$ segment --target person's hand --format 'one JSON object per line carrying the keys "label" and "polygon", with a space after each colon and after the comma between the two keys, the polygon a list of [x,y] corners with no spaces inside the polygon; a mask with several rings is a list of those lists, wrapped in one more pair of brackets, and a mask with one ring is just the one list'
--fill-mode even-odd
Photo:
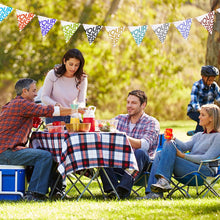
{"label": "person's hand", "polygon": [[56,103],[55,106],[57,106],[61,107],[63,106],[59,103]]}
{"label": "person's hand", "polygon": [[183,154],[176,146],[176,155],[181,158],[184,158],[185,156],[184,152]]}

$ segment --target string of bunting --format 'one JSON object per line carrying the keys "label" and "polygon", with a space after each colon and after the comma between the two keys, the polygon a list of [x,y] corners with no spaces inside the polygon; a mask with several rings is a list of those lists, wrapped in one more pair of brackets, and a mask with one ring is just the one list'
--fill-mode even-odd
{"label": "string of bunting", "polygon": [[[188,19],[169,23],[150,25],[156,35],[159,39],[161,43],[164,43],[171,24],[173,24],[180,33],[185,40],[187,40],[189,35],[193,19],[192,17]],[[45,37],[52,28],[55,23],[56,23],[57,19],[50,18],[23,11],[16,9],[16,12],[19,30],[22,31],[32,19],[37,15],[40,27],[42,36]],[[63,29],[64,36],[66,43],[67,43],[77,30],[81,24],[84,29],[88,39],[90,46],[94,41],[98,34],[104,27],[99,25],[94,25],[75,23],[61,20],[61,25]],[[142,42],[147,30],[149,25],[145,25],[141,26],[129,26],[127,27],[135,41],[139,47]],[[200,16],[194,18],[211,34],[212,34],[214,20],[215,10]],[[121,35],[126,29],[125,25],[121,27],[109,26],[105,26],[105,28],[111,41],[114,47],[116,46]],[[0,23],[12,12],[13,8],[2,4],[0,4]],[[220,13],[220,8],[216,9],[216,13]]]}

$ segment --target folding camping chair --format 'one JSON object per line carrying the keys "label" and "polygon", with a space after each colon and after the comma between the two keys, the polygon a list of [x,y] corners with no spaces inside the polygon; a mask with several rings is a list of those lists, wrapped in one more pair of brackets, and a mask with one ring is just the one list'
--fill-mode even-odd
{"label": "folding camping chair", "polygon": [[[150,171],[152,164],[153,160],[146,168],[147,169],[144,169],[140,175],[135,181],[133,186],[139,187],[137,188],[132,187],[134,188],[132,188],[132,192],[138,196],[139,196],[141,195],[137,192],[143,188],[146,189],[149,176],[150,172]],[[156,151],[158,151],[162,150],[163,145],[166,139],[165,140],[164,134],[160,134],[159,137],[159,143]]]}
{"label": "folding camping chair", "polygon": [[[171,182],[174,186],[174,188],[168,193],[167,198],[171,198],[174,193],[174,192],[178,191],[182,193],[185,197],[190,198],[191,196],[189,192],[190,187],[195,187],[196,189],[196,194],[198,198],[202,194],[204,198],[210,190],[214,195],[218,197],[220,196],[216,191],[214,188],[215,183],[216,184],[220,177],[220,156],[219,158],[211,160],[207,160],[201,161],[199,168],[197,171],[191,172],[181,177],[177,177],[173,176]],[[215,175],[213,176],[206,176],[200,172],[201,167],[203,164],[207,164],[210,168],[211,167],[215,169]],[[199,190],[199,186],[203,187],[201,188],[203,189]],[[177,183],[175,181],[176,179]]]}

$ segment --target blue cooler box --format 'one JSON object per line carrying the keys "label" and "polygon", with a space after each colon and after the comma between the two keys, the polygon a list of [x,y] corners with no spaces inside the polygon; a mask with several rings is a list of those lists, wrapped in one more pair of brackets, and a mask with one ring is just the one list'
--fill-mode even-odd
{"label": "blue cooler box", "polygon": [[25,192],[25,168],[24,166],[6,165],[0,165],[0,200],[18,200],[22,198]]}

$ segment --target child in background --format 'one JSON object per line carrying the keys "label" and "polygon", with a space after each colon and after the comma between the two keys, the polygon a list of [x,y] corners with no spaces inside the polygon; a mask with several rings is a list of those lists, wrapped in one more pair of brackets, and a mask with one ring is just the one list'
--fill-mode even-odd
{"label": "child in background", "polygon": [[196,133],[199,132],[203,131],[203,127],[199,125],[199,118],[201,107],[202,105],[209,104],[213,104],[215,100],[219,105],[220,103],[220,89],[217,83],[213,81],[216,79],[214,78],[219,75],[219,71],[216,67],[208,65],[206,66],[202,66],[201,70],[201,74],[202,78],[198,81],[194,83],[192,88],[191,95],[191,100],[188,106],[187,111],[187,115],[193,120],[197,122],[197,125],[195,131],[188,131],[186,135],[191,136]]}

